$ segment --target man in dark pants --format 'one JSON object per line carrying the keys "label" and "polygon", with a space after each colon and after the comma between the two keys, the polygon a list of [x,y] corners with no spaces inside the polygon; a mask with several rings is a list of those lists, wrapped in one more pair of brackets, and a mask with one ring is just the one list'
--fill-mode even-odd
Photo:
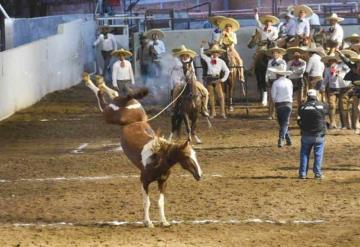
{"label": "man in dark pants", "polygon": [[325,117],[328,113],[328,107],[324,103],[317,101],[317,91],[314,89],[310,89],[307,94],[308,98],[306,102],[301,105],[299,109],[299,115],[300,119],[298,121],[301,131],[301,145],[300,156],[299,179],[305,179],[307,175],[309,161],[311,150],[314,149],[314,160],[313,171],[316,179],[320,179],[323,178],[322,172],[321,170],[323,159],[325,143],[326,125]]}

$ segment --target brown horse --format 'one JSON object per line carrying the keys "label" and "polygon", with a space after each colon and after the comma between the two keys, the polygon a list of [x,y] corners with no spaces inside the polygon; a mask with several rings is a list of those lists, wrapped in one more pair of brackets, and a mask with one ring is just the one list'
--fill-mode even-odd
{"label": "brown horse", "polygon": [[202,107],[201,96],[197,89],[195,85],[195,73],[190,63],[183,65],[187,67],[185,67],[185,80],[187,83],[183,86],[182,93],[176,102],[174,108],[174,112],[171,118],[172,128],[169,140],[171,140],[174,134],[180,135],[181,127],[183,121],[187,131],[188,136],[188,140],[191,141],[193,136],[197,145],[203,143],[196,133],[196,129],[198,117]]}
{"label": "brown horse", "polygon": [[181,144],[172,143],[160,138],[156,135],[147,121],[147,115],[138,100],[146,96],[148,91],[144,89],[130,95],[115,97],[110,104],[106,103],[103,96],[106,92],[96,87],[91,81],[88,75],[83,76],[85,83],[95,94],[98,100],[99,106],[104,118],[107,123],[115,124],[120,126],[120,134],[121,144],[125,154],[140,171],[141,189],[143,193],[144,213],[144,224],[148,227],[154,227],[149,215],[150,204],[149,191],[149,184],[157,180],[160,193],[158,202],[160,213],[160,221],[163,226],[168,226],[170,225],[166,219],[164,208],[165,201],[164,197],[167,181],[171,173],[171,169],[175,164],[179,163],[182,168],[190,172],[196,180],[201,180],[202,172],[195,153],[188,140]]}

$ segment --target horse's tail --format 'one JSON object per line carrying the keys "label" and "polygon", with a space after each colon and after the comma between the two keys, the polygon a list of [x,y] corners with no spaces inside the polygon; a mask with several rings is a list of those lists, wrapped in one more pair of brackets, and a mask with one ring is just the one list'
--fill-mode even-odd
{"label": "horse's tail", "polygon": [[149,94],[149,92],[148,88],[144,87],[139,89],[135,92],[127,95],[127,99],[129,100],[134,99],[141,99],[145,97]]}

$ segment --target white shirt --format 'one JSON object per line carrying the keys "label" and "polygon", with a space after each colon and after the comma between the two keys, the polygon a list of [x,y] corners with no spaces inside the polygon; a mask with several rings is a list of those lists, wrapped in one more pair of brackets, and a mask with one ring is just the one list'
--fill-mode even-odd
{"label": "white shirt", "polygon": [[177,84],[181,84],[185,83],[185,80],[183,70],[183,66],[179,58],[175,57],[174,60],[174,64],[170,70],[170,89],[173,89]]}
{"label": "white shirt", "polygon": [[161,40],[156,40],[156,44],[155,45],[154,44],[154,42],[152,39],[150,42],[150,46],[151,45],[154,45],[154,47],[155,50],[158,56],[161,57],[161,55],[165,54],[166,52],[165,46],[163,41]]}
{"label": "white shirt", "polygon": [[208,68],[208,75],[216,76],[220,75],[221,70],[222,71],[224,72],[224,76],[221,79],[222,82],[225,82],[227,79],[230,73],[229,69],[226,64],[222,59],[218,58],[216,58],[216,64],[212,64],[211,62],[212,58],[204,54],[204,48],[201,48],[200,51],[201,58],[205,60],[203,61],[206,61]]}
{"label": "white shirt", "polygon": [[323,75],[325,67],[324,63],[321,61],[321,57],[317,54],[315,53],[310,57],[306,68],[306,72],[307,72],[309,76],[314,77],[319,77],[323,78]]}
{"label": "white shirt", "polygon": [[273,100],[274,103],[287,102],[293,102],[293,86],[292,81],[283,76],[281,77],[280,77],[276,80],[274,82],[271,89],[271,96]]}
{"label": "white shirt", "polygon": [[108,32],[106,40],[103,34],[100,34],[96,41],[94,42],[94,46],[97,46],[99,43],[101,46],[101,50],[104,51],[108,51],[117,50],[117,43],[114,35]]}
{"label": "white shirt", "polygon": [[112,76],[113,86],[116,87],[117,87],[117,80],[131,80],[131,84],[135,84],[134,76],[132,67],[130,62],[126,60],[124,60],[125,65],[122,67],[120,66],[121,62],[120,60],[113,64],[113,71]]}
{"label": "white shirt", "polygon": [[[334,64],[329,67],[326,68],[324,74],[324,85],[325,89],[327,87],[335,89],[343,88],[348,87],[351,83],[351,81],[346,81],[343,79],[345,76],[350,70],[350,69],[346,64],[342,63],[338,64]],[[331,71],[331,67],[334,67],[336,73],[332,74]]]}
{"label": "white shirt", "polygon": [[[338,44],[341,44],[343,40],[344,34],[343,28],[337,23],[335,25],[329,28],[329,37],[330,40],[338,42]],[[330,30],[331,30],[333,31],[330,32]]]}
{"label": "white shirt", "polygon": [[255,19],[258,25],[261,36],[261,40],[263,41],[268,39],[272,41],[276,40],[278,37],[278,29],[276,27],[272,26],[270,26],[265,32],[265,25],[264,25],[260,22],[258,14],[255,14]]}
{"label": "white shirt", "polygon": [[288,62],[287,65],[288,70],[292,71],[293,73],[294,74],[289,75],[289,79],[294,79],[303,78],[303,75],[305,71],[306,67],[306,63],[304,60],[300,59],[297,61],[296,61],[293,59]]}
{"label": "white shirt", "polygon": [[287,69],[287,65],[285,61],[281,58],[280,58],[276,60],[272,58],[268,62],[267,69],[265,77],[266,82],[269,82],[271,80],[275,80],[277,78],[276,74],[268,70],[270,68],[274,68],[282,70],[286,70]]}
{"label": "white shirt", "polygon": [[309,37],[310,35],[310,25],[308,20],[306,19],[296,19],[296,23],[297,25],[296,30],[296,34],[299,35]]}
{"label": "white shirt", "polygon": [[312,25],[320,25],[320,21],[319,16],[315,13],[314,13],[307,19],[309,20],[309,24]]}
{"label": "white shirt", "polygon": [[211,34],[211,36],[209,42],[210,43],[212,44],[216,42],[217,43],[219,42],[221,35],[221,30],[217,28],[213,30]]}

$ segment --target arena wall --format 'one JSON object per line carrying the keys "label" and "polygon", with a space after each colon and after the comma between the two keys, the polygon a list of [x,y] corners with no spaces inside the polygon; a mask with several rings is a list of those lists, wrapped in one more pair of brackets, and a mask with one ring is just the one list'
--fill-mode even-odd
{"label": "arena wall", "polygon": [[77,20],[67,23],[58,25],[57,34],[34,42],[11,49],[5,51],[0,53],[0,120],[4,119],[16,112],[29,106],[39,101],[42,97],[51,92],[68,88],[78,83],[81,78],[81,74],[86,67],[93,63],[95,55],[91,45],[95,37],[95,21],[90,21]]}

